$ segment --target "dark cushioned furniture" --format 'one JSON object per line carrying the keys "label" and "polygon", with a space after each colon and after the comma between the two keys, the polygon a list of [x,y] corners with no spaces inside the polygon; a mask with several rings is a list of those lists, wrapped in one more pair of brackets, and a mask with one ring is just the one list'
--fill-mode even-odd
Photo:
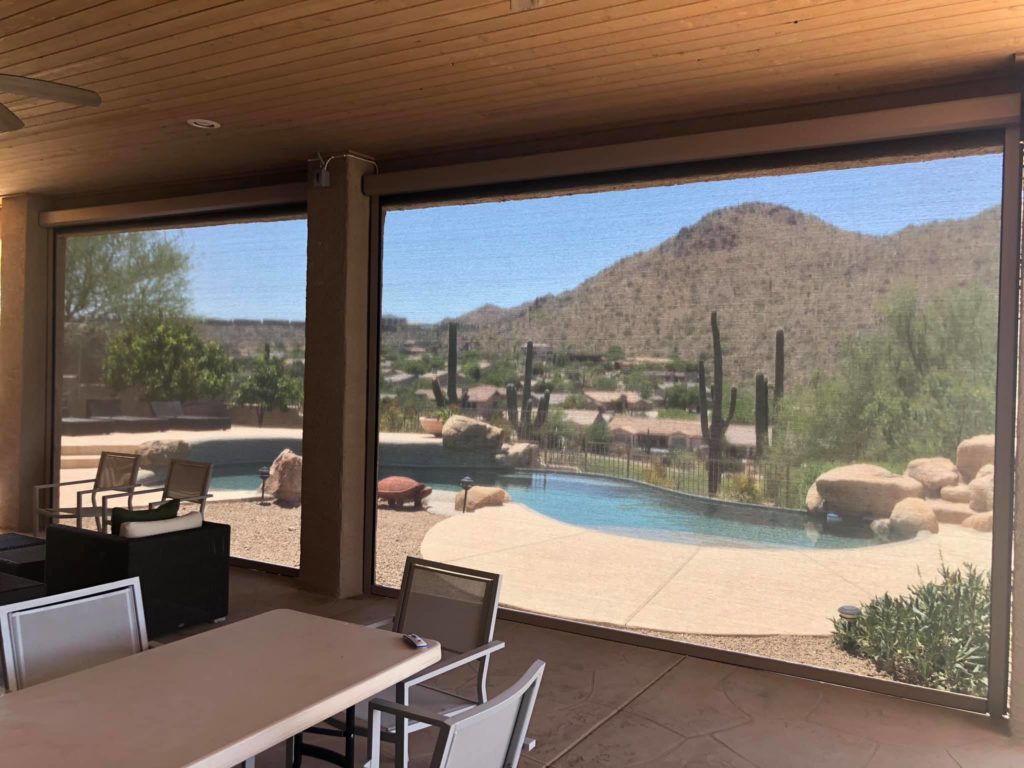
{"label": "dark cushioned furniture", "polygon": [[40,582],[44,582],[44,565],[46,553],[45,542],[33,546],[21,547],[0,551],[0,572],[18,576]]}
{"label": "dark cushioned furniture", "polygon": [[135,576],[140,578],[148,634],[158,636],[185,626],[222,619],[228,614],[228,597],[230,526],[206,522],[201,527],[142,538],[130,539],[68,526],[50,526],[47,530],[46,584],[49,595]]}
{"label": "dark cushioned furniture", "polygon": [[0,605],[6,605],[45,596],[46,589],[43,583],[18,576],[0,572]]}

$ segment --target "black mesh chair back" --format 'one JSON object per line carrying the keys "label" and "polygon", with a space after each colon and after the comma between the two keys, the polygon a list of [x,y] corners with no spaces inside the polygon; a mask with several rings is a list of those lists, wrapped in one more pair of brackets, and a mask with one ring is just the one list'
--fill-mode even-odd
{"label": "black mesh chair back", "polygon": [[395,629],[401,633],[413,632],[423,637],[437,640],[445,651],[460,653],[469,651],[493,640],[501,581],[500,575],[409,557],[406,563]]}

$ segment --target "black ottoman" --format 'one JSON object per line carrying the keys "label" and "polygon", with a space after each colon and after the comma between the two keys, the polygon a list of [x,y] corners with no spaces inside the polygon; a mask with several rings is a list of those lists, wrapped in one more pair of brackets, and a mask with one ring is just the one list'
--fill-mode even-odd
{"label": "black ottoman", "polygon": [[8,533],[4,534],[0,534],[0,551],[10,550],[30,546],[37,546],[45,543],[44,539],[34,537],[17,533]]}
{"label": "black ottoman", "polygon": [[0,605],[5,605],[46,596],[46,590],[44,584],[36,581],[0,572]]}
{"label": "black ottoman", "polygon": [[0,572],[25,578],[40,582],[44,582],[45,574],[45,555],[46,549],[45,544],[36,544],[34,545],[5,550],[0,550]]}

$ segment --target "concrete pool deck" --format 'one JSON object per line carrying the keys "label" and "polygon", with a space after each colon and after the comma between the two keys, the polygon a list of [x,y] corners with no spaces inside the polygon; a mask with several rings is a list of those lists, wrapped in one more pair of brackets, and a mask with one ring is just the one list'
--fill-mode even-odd
{"label": "concrete pool deck", "polygon": [[921,533],[914,540],[848,549],[792,549],[716,546],[661,542],[604,533],[559,522],[520,504],[513,503],[449,517],[430,528],[420,547],[424,557],[503,574],[502,604],[565,618],[642,630],[715,635],[828,635],[832,629],[830,619],[841,604],[859,604],[885,592],[900,594],[921,580],[932,581],[942,563],[952,566],[970,563],[989,570],[992,536],[953,525],[942,525],[938,534]]}

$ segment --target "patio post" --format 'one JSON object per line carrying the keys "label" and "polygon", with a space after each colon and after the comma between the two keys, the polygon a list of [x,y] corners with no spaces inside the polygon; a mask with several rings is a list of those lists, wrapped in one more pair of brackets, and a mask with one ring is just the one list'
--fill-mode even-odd
{"label": "patio post", "polygon": [[3,361],[0,367],[0,432],[5,436],[0,446],[0,528],[29,530],[31,526],[32,485],[50,481],[48,436],[51,429],[48,404],[52,393],[53,378],[50,374],[52,319],[52,253],[50,232],[39,225],[39,214],[48,208],[48,200],[37,196],[21,195],[3,199],[0,209],[0,238],[4,246],[0,265],[0,347]]}

